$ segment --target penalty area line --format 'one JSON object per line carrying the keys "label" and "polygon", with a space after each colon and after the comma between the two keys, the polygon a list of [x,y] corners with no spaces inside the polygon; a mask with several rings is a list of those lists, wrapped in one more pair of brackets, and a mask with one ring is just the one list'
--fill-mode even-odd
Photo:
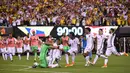
{"label": "penalty area line", "polygon": [[18,69],[19,71],[31,69],[33,67],[29,66],[28,68]]}

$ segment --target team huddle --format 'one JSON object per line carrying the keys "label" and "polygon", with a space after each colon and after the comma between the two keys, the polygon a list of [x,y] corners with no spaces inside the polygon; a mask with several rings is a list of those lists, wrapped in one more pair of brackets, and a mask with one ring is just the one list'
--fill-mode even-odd
{"label": "team huddle", "polygon": [[[11,33],[8,38],[2,37],[0,41],[0,47],[2,54],[3,59],[6,61],[9,55],[11,61],[13,61],[13,56],[17,51],[18,55],[20,61],[21,59],[21,54],[24,52],[28,53],[27,54],[27,60],[29,60],[29,53],[31,50],[34,54],[34,61],[35,61],[33,66],[31,67],[34,68],[38,67],[45,68],[52,68],[59,67],[60,65],[59,63],[61,59],[62,54],[64,51],[66,62],[66,63],[65,67],[69,67],[75,65],[75,60],[77,53],[78,55],[79,47],[81,46],[81,42],[80,42],[79,38],[75,37],[74,33],[72,31],[68,36],[64,34],[63,35],[62,37],[56,40],[54,39],[50,36],[46,37],[46,40],[43,42],[39,37],[35,35],[35,31],[32,32],[33,35],[31,36],[29,36],[29,34],[23,38],[23,39],[18,36],[16,40],[14,37],[13,38]],[[102,67],[102,68],[106,68],[108,63],[108,58],[112,53],[118,56],[119,56],[123,55],[128,56],[128,54],[124,52],[118,52],[117,53],[116,48],[114,45],[114,40],[116,36],[114,28],[109,30],[109,35],[107,35],[107,36],[103,34],[103,30],[101,29],[98,30],[99,34],[94,37],[91,33],[91,29],[89,28],[85,28],[85,32],[84,37],[86,41],[87,45],[85,47],[83,51],[83,55],[85,59],[86,63],[85,66],[89,66],[90,64],[95,65],[99,57],[104,58],[104,64]],[[96,56],[92,62],[90,60],[90,55],[92,51],[95,46],[94,45],[94,41],[96,41],[96,47],[97,49]],[[106,38],[107,40],[107,47],[105,54],[103,52],[104,42]],[[70,64],[69,59],[69,58],[70,54],[72,58],[72,62]],[[38,57],[37,53],[39,50],[40,54]],[[37,62],[39,59],[39,63]],[[15,53],[15,49],[16,51]]]}

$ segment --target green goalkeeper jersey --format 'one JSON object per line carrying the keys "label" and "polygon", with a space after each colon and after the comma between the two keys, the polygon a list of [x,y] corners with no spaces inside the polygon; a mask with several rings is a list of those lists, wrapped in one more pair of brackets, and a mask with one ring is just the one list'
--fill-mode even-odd
{"label": "green goalkeeper jersey", "polygon": [[48,50],[48,49],[51,47],[45,44],[44,43],[41,47],[40,58],[40,62],[39,66],[44,68],[48,67],[48,64],[46,58]]}
{"label": "green goalkeeper jersey", "polygon": [[45,56],[47,54],[48,50],[48,49],[51,47],[45,44],[41,46],[40,59],[41,59],[45,58],[42,56]]}

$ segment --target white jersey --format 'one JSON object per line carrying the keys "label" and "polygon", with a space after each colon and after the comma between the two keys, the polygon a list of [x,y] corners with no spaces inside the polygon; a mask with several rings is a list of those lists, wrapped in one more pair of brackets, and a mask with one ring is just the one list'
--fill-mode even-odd
{"label": "white jersey", "polygon": [[63,49],[63,45],[61,45],[63,44],[59,45],[59,49],[63,50],[61,49]]}
{"label": "white jersey", "polygon": [[94,46],[93,40],[93,36],[91,34],[87,34],[89,35],[86,35],[87,42],[87,46],[85,47],[93,48]]}
{"label": "white jersey", "polygon": [[104,45],[105,35],[98,35],[96,36],[97,40],[97,49],[103,48]]}
{"label": "white jersey", "polygon": [[107,42],[107,46],[108,48],[113,47],[114,47],[114,43],[115,37],[117,35],[113,34],[115,35],[111,34],[108,36]]}
{"label": "white jersey", "polygon": [[[53,50],[53,58],[55,58],[59,59],[61,57],[61,53],[63,53],[59,50],[62,49],[63,49],[63,45],[59,45],[59,47],[59,48]],[[58,48],[58,45],[55,43],[54,42],[53,46],[57,46]]]}
{"label": "white jersey", "polygon": [[78,50],[78,44],[80,44],[79,39],[77,38],[73,39],[74,40],[70,39],[69,42],[70,46],[71,44],[70,49],[77,50]]}
{"label": "white jersey", "polygon": [[[53,50],[53,55],[56,55],[56,53],[60,53],[60,50],[58,48]],[[59,46],[55,43],[54,42],[53,46],[57,47]]]}

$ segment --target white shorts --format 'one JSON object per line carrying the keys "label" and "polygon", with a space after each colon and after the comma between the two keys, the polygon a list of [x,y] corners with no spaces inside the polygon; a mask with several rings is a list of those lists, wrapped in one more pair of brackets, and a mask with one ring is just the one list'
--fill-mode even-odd
{"label": "white shorts", "polygon": [[29,44],[27,45],[24,44],[24,53],[26,51],[30,51],[30,45]]}
{"label": "white shorts", "polygon": [[16,51],[17,49],[17,53],[22,53],[23,52],[22,48],[17,48]]}
{"label": "white shorts", "polygon": [[11,54],[15,55],[15,50],[16,52],[15,47],[8,47],[7,49],[7,53],[11,53]]}
{"label": "white shorts", "polygon": [[1,52],[3,53],[7,53],[7,52],[6,48],[1,48]]}
{"label": "white shorts", "polygon": [[39,53],[41,50],[41,48],[38,48]]}
{"label": "white shorts", "polygon": [[92,48],[86,47],[84,50],[84,53],[90,52],[94,49]]}
{"label": "white shorts", "polygon": [[55,58],[60,59],[61,57],[61,51],[58,49],[54,49],[53,52],[53,58]]}
{"label": "white shorts", "polygon": [[99,46],[97,46],[97,50],[96,54],[99,55],[103,54],[103,47]]}
{"label": "white shorts", "polygon": [[69,55],[72,55],[72,53],[78,53],[78,50],[76,49],[70,48],[72,49],[70,49],[67,51],[71,54]]}
{"label": "white shorts", "polygon": [[48,55],[51,56],[53,55],[53,49],[50,49]]}
{"label": "white shorts", "polygon": [[118,55],[118,53],[115,47],[109,47],[111,48],[107,48],[106,52],[106,56],[110,56],[112,53],[116,55],[117,53]]}

